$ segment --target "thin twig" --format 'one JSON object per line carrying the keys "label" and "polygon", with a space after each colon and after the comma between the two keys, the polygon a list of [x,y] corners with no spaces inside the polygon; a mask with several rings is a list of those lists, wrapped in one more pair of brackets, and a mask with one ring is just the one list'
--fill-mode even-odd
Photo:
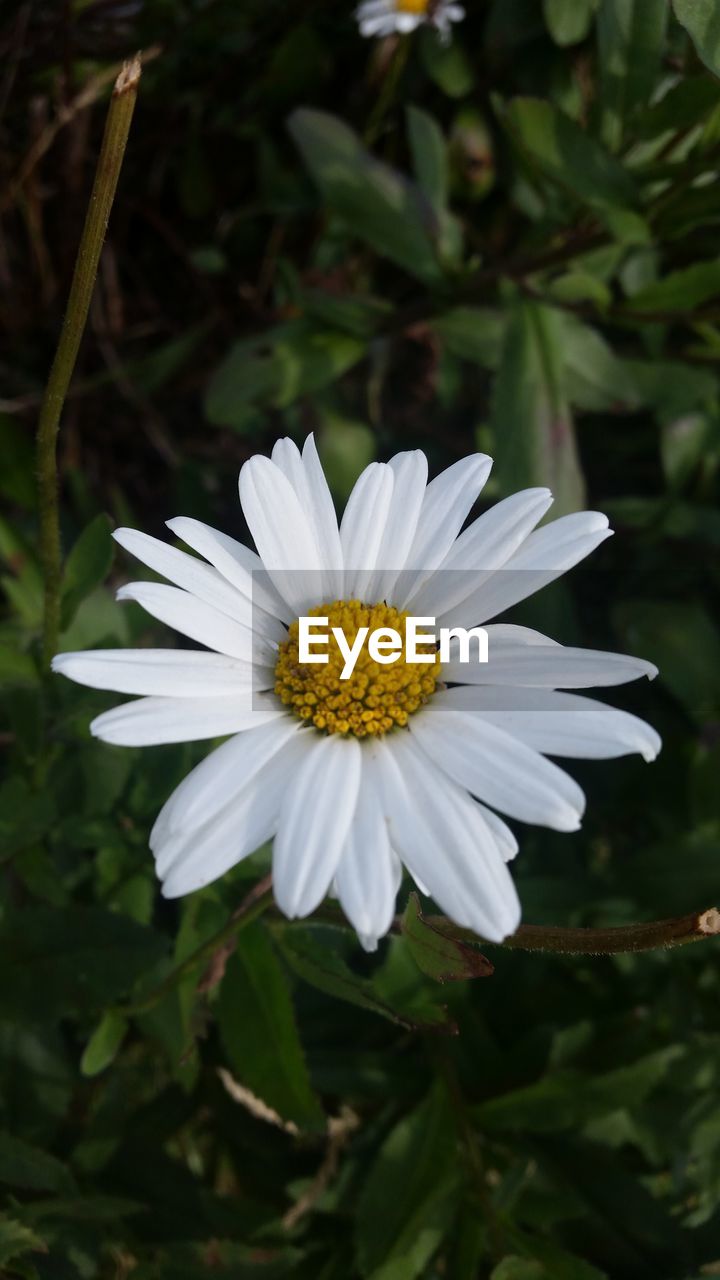
{"label": "thin twig", "polygon": [[57,438],[60,419],[85,327],[102,247],[124,154],[141,74],[141,59],[137,56],[124,65],[116,81],[107,118],[103,141],[77,258],[60,339],[45,391],[39,417],[37,445],[40,527],[40,550],[44,573],[45,593],[43,635],[43,658],[47,666],[56,651],[60,624],[61,555],[59,525],[57,467]]}

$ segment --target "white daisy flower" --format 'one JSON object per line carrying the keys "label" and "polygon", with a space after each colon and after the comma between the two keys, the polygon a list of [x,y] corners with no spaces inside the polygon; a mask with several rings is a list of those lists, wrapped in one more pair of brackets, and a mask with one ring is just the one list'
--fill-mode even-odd
{"label": "white daisy flower", "polygon": [[579,828],[585,796],[572,777],[545,757],[607,758],[637,752],[650,761],[661,747],[657,733],[641,719],[566,690],[609,686],[656,674],[655,666],[632,657],[562,646],[537,632],[505,623],[486,626],[489,662],[409,663],[404,652],[390,666],[373,661],[366,640],[351,678],[343,680],[340,650],[329,647],[326,665],[299,662],[299,617],[326,616],[352,645],[359,627],[394,627],[402,636],[408,615],[435,618],[438,627],[473,627],[492,618],[565,572],[611,535],[606,517],[594,511],[572,514],[535,529],[553,501],[547,488],[528,489],[497,503],[460,532],[489,474],[492,460],[478,453],[453,465],[428,484],[426,455],[415,450],[365,468],[354,487],[339,524],[312,436],[301,451],[287,438],[275,444],[271,459],[255,455],[240,470],[240,500],[258,552],[187,516],[167,522],[194,556],[138,531],[120,528],[114,535],[121,546],[173,585],[139,582],[122,587],[118,594],[207,649],[101,650],[56,655],[53,669],[86,686],[141,696],[100,715],[91,723],[91,732],[108,743],[133,747],[230,736],[190,773],[162,808],[149,839],[165,897],[182,896],[210,883],[272,838],[274,894],[286,917],[307,917],[331,891],[369,950],[390,929],[403,868],[454,922],[496,942],[515,931],[521,912],[508,865],[519,845],[499,814],[566,832]]}
{"label": "white daisy flower", "polygon": [[424,24],[436,27],[444,44],[450,39],[451,25],[463,19],[466,12],[461,5],[450,0],[364,0],[355,11],[361,34],[367,37],[384,37],[395,33],[407,34]]}

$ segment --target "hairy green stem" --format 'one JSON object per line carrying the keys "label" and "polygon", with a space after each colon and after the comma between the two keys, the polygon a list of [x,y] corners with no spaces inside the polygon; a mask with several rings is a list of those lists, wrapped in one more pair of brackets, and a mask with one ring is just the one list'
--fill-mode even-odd
{"label": "hairy green stem", "polygon": [[[607,955],[637,952],[681,946],[720,935],[720,912],[713,907],[703,911],[669,919],[621,926],[593,928],[520,925],[516,932],[499,944],[505,948],[566,954]],[[470,931],[456,927],[442,916],[428,916],[427,923],[460,940],[480,943],[484,946],[493,945]]]}
{"label": "hairy green stem", "polygon": [[[601,927],[568,927],[521,924],[515,933],[499,943],[493,943],[439,915],[429,915],[422,917],[427,925],[448,937],[485,947],[498,945],[504,948],[574,955],[607,955],[637,952],[681,946],[720,935],[720,910],[711,908],[670,919],[619,926]],[[342,912],[332,904],[325,904],[314,913],[312,919],[340,927],[348,927]],[[397,916],[392,925],[392,932],[402,933],[402,916]]]}
{"label": "hairy green stem", "polygon": [[104,135],[59,342],[40,409],[37,437],[37,456],[40,532],[40,551],[44,575],[43,661],[47,668],[57,648],[60,625],[61,586],[61,553],[59,520],[57,461],[57,438],[60,419],[85,327],[103,244],[125,150],[141,74],[141,59],[137,56],[124,65],[115,83],[108,113]]}

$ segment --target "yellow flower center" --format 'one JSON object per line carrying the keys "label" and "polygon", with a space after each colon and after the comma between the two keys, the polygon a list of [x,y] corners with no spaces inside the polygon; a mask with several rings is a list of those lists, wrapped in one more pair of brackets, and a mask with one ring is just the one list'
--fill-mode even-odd
{"label": "yellow flower center", "polygon": [[[359,738],[384,734],[407,721],[434,693],[441,670],[438,655],[418,638],[418,653],[427,652],[427,662],[407,663],[405,656],[406,621],[409,615],[383,603],[367,605],[355,600],[323,604],[310,611],[309,617],[328,617],[327,646],[316,643],[326,632],[324,625],[315,629],[312,652],[315,656],[327,655],[327,663],[301,663],[299,656],[299,622],[291,623],[287,641],[280,645],[275,672],[275,691],[285,706],[301,719],[327,733],[350,734]],[[392,663],[382,664],[372,658],[369,651],[370,638],[377,629],[393,629],[402,638],[403,646]],[[370,628],[351,674],[346,680],[340,677],[347,661],[331,631],[333,627],[340,628],[348,645],[352,647],[361,627]]]}
{"label": "yellow flower center", "polygon": [[395,0],[395,7],[397,12],[416,14],[425,14],[429,8],[430,0]]}

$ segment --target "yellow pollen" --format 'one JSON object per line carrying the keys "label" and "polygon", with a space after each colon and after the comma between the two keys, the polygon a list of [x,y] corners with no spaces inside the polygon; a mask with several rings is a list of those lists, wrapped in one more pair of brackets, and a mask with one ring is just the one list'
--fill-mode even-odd
{"label": "yellow pollen", "polygon": [[[407,613],[382,603],[367,606],[356,599],[323,604],[311,610],[308,616],[328,617],[328,645],[313,647],[313,655],[327,655],[328,663],[308,664],[299,662],[299,623],[291,623],[287,641],[280,645],[275,671],[275,693],[296,716],[324,733],[338,733],[362,738],[381,735],[407,724],[408,718],[430,699],[435,690],[441,671],[438,654],[427,649],[428,662],[407,663],[404,656]],[[390,628],[398,632],[403,641],[403,648],[392,663],[385,665],[372,660],[368,648],[368,637],[379,628]],[[369,633],[348,679],[340,679],[346,661],[331,630],[340,627],[348,645],[352,646],[361,627],[369,627]],[[418,643],[419,655],[428,646]],[[324,626],[314,638],[326,635]]]}
{"label": "yellow pollen", "polygon": [[395,0],[395,4],[396,12],[415,14],[425,14],[429,8],[430,0]]}

